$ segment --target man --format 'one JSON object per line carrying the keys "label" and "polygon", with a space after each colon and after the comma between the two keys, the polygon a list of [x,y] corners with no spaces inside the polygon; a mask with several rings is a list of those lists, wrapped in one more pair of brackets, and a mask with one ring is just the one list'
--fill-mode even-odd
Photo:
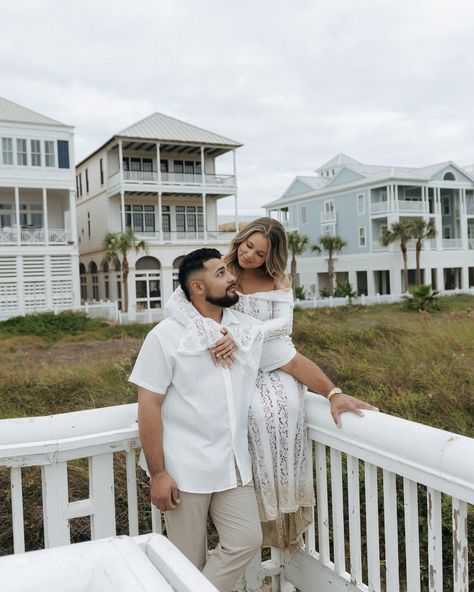
{"label": "man", "polygon": [[[259,363],[266,371],[282,367],[297,353],[290,344],[281,340],[263,343],[263,333],[255,324],[255,320],[228,308],[238,300],[235,279],[227,270],[219,252],[214,249],[199,249],[186,256],[180,267],[179,277],[180,285],[202,317],[204,330],[214,334],[217,340],[224,325],[242,349],[234,366],[226,368],[214,365],[201,335],[197,334],[193,324],[187,327],[172,318],[167,318],[154,328],[147,337],[141,350],[130,379],[139,386],[139,429],[151,479],[150,488],[152,502],[164,512],[168,537],[203,573],[222,592],[230,591],[260,547],[261,531],[257,505],[252,483],[251,464],[247,441],[248,413]],[[207,560],[207,514],[210,514],[219,535],[219,545]]]}

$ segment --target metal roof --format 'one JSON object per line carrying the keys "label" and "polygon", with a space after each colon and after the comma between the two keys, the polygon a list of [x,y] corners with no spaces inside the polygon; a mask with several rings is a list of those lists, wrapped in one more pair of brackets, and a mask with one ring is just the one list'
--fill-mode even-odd
{"label": "metal roof", "polygon": [[347,165],[356,164],[363,164],[358,161],[342,153],[340,153],[327,162],[316,169],[317,172],[328,169],[338,167],[342,165],[349,164]]}
{"label": "metal roof", "polygon": [[192,143],[207,144],[222,146],[227,146],[240,147],[242,144],[233,140],[166,115],[157,112],[137,122],[115,134],[116,136],[121,137],[159,140],[162,141]]}
{"label": "metal roof", "polygon": [[0,97],[0,121],[6,121],[22,123],[29,123],[45,125],[53,125],[57,126],[70,127],[58,121],[43,115],[4,98]]}

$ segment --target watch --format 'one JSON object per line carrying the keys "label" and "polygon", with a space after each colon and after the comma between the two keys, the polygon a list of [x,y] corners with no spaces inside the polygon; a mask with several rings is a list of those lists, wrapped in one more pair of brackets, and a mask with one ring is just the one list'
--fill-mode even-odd
{"label": "watch", "polygon": [[339,387],[335,387],[327,394],[327,398],[329,402],[334,395],[343,393],[342,389],[339,388]]}

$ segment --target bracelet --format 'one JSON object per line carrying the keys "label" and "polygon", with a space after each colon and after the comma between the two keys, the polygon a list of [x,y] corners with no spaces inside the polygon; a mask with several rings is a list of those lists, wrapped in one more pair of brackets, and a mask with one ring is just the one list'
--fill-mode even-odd
{"label": "bracelet", "polygon": [[338,388],[339,387],[334,387],[327,395],[328,402],[329,401],[331,401],[331,399],[334,395],[343,393],[342,389]]}

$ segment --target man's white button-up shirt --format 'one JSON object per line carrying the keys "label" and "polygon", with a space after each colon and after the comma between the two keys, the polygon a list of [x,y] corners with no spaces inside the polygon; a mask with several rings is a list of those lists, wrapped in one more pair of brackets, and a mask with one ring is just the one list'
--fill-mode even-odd
{"label": "man's white button-up shirt", "polygon": [[[252,363],[237,362],[230,370],[214,365],[207,349],[190,353],[183,345],[190,330],[172,318],[166,318],[149,333],[144,342],[129,380],[150,391],[166,396],[162,407],[163,439],[166,469],[176,482],[181,492],[206,493],[221,491],[235,487],[237,483],[235,465],[237,465],[244,485],[252,480],[251,462],[248,447],[248,418],[250,402],[256,391],[255,383],[258,367],[254,358],[260,358],[260,368],[265,371],[276,369],[290,361],[296,353],[290,341],[277,339],[261,343],[251,351]],[[241,313],[226,308],[223,312],[222,326],[226,326],[229,330],[244,325],[255,325],[256,320]]]}

